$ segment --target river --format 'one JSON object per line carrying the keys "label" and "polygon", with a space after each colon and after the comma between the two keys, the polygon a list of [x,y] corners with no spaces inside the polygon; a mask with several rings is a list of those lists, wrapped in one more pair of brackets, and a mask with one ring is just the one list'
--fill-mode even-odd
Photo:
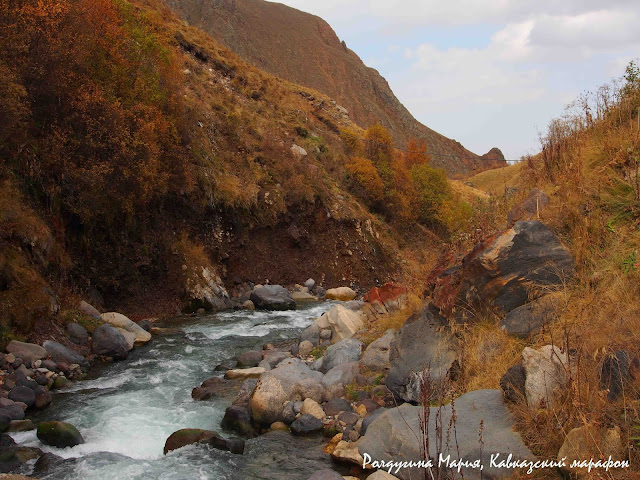
{"label": "river", "polygon": [[319,468],[331,467],[331,461],[322,451],[322,438],[295,439],[285,432],[274,432],[248,441],[245,455],[235,455],[200,445],[186,447],[163,456],[164,442],[170,434],[181,428],[201,428],[219,431],[224,412],[230,401],[225,398],[196,402],[191,397],[191,390],[213,374],[215,366],[248,350],[259,349],[267,342],[275,343],[293,338],[332,305],[326,302],[293,311],[281,312],[236,311],[174,321],[171,326],[177,326],[184,332],[154,337],[148,344],[132,351],[127,360],[94,369],[89,378],[55,394],[52,406],[33,417],[34,421],[57,420],[73,423],[80,431],[87,443],[62,450],[38,442],[35,431],[11,434],[20,445],[37,447],[69,460],[58,463],[45,472],[35,472],[42,480],[187,479],[305,479]]}

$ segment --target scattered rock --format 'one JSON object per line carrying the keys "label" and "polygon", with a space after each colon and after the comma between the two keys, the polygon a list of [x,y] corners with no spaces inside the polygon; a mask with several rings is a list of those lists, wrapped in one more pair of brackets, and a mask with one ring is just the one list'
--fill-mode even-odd
{"label": "scattered rock", "polygon": [[224,392],[225,394],[229,384],[224,380],[218,377],[211,377],[203,382],[200,386],[193,389],[191,395],[194,400],[199,401],[208,400],[219,395]]}
{"label": "scattered rock", "polygon": [[314,321],[321,329],[330,328],[332,332],[331,341],[335,343],[343,339],[353,337],[357,331],[365,327],[361,315],[357,312],[348,309],[341,305],[335,305],[319,318]]}
{"label": "scattered rock", "polygon": [[35,429],[33,422],[29,419],[25,419],[23,420],[13,420],[9,423],[8,432],[17,432],[30,431]]}
{"label": "scattered rock", "polygon": [[343,412],[349,412],[353,411],[351,403],[347,400],[343,398],[335,398],[328,401],[324,406],[325,413],[329,416],[336,416]]}
{"label": "scattered rock", "polygon": [[27,407],[31,407],[34,405],[36,396],[34,390],[24,386],[17,386],[10,391],[9,390],[8,398],[15,402],[21,402],[27,405]]}
{"label": "scattered rock", "polygon": [[164,451],[165,456],[169,452],[191,444],[198,443],[208,444],[218,449],[228,451],[232,453],[241,454],[244,450],[244,442],[239,439],[225,439],[213,431],[198,429],[182,429],[175,432],[169,436],[165,444]]}
{"label": "scattered rock", "polygon": [[138,324],[142,329],[148,332],[151,332],[152,326],[152,320],[148,319],[144,319],[140,321],[139,320]]}
{"label": "scattered rock", "polygon": [[114,327],[123,329],[133,333],[136,335],[136,342],[147,343],[151,338],[151,334],[122,314],[115,312],[110,312],[101,314],[101,319]]}
{"label": "scattered rock", "polygon": [[427,307],[420,313],[413,314],[404,324],[390,344],[390,369],[386,379],[386,385],[396,397],[409,402],[419,402],[421,393],[421,377],[424,371],[432,385],[433,395],[442,386],[456,362],[456,357],[452,345],[453,341],[449,332],[444,327],[447,322],[431,308]]}
{"label": "scattered rock", "polygon": [[244,437],[251,438],[256,436],[257,434],[253,427],[251,414],[248,408],[242,405],[232,405],[226,409],[221,425],[225,429],[236,433]]}
{"label": "scattered rock", "polygon": [[313,343],[307,340],[303,340],[298,346],[298,355],[303,356],[307,356],[313,351],[314,347]]}
{"label": "scattered rock", "polygon": [[304,304],[318,301],[318,298],[308,293],[302,292],[294,292],[290,294],[292,295],[291,296],[296,303],[297,304]]}
{"label": "scattered rock", "polygon": [[309,414],[321,420],[327,416],[322,408],[317,402],[310,398],[306,398],[303,402],[302,407],[300,412],[302,415]]}
{"label": "scattered rock", "polygon": [[70,364],[76,364],[84,366],[88,366],[88,363],[84,357],[61,344],[54,341],[48,340],[43,343],[43,346],[53,361],[58,362],[56,363],[62,362]]}
{"label": "scattered rock", "polygon": [[363,467],[363,458],[359,451],[357,442],[349,442],[342,440],[336,446],[334,450],[331,455],[334,459],[340,462],[355,465],[359,467]]}
{"label": "scattered rock", "polygon": [[237,359],[237,365],[239,368],[256,367],[263,359],[261,351],[249,351],[240,355]]}
{"label": "scattered rock", "polygon": [[525,372],[525,393],[528,406],[533,409],[539,408],[541,403],[548,404],[553,401],[556,391],[565,386],[569,377],[568,372],[569,365],[567,354],[562,352],[558,347],[551,345],[547,345],[535,350],[527,346],[522,353],[523,365]]}
{"label": "scattered rock", "polygon": [[225,379],[239,379],[254,378],[258,378],[267,371],[264,367],[255,367],[251,368],[239,369],[228,370],[225,374]]}
{"label": "scattered rock", "polygon": [[315,280],[311,278],[309,278],[304,282],[304,286],[310,291],[312,291],[314,288],[316,284]]}
{"label": "scattered rock", "polygon": [[356,361],[338,364],[327,372],[322,380],[322,383],[326,391],[325,398],[330,399],[341,397],[345,394],[344,386],[351,383],[352,383],[359,371],[359,363]]}
{"label": "scattered rock", "polygon": [[572,429],[566,437],[558,453],[558,460],[566,458],[567,467],[563,470],[575,477],[582,478],[592,478],[587,468],[577,468],[571,469],[570,466],[574,460],[581,461],[592,459],[596,461],[599,459],[608,460],[610,456],[612,461],[619,461],[627,459],[627,453],[621,437],[621,429],[617,426],[611,428],[601,427],[592,424]]}
{"label": "scattered rock", "polygon": [[254,303],[255,308],[265,310],[288,310],[295,309],[296,304],[288,291],[283,287],[279,285],[268,285],[254,288],[249,299]]}
{"label": "scattered rock", "polygon": [[76,427],[68,423],[56,421],[46,421],[38,424],[37,431],[37,436],[39,440],[45,444],[59,448],[71,447],[84,443],[84,439]]}
{"label": "scattered rock", "polygon": [[255,310],[255,306],[253,302],[254,301],[249,300],[245,300],[242,305],[243,309],[252,311]]}
{"label": "scattered rock", "polygon": [[306,435],[314,433],[322,430],[323,426],[322,421],[314,416],[310,414],[303,414],[294,421],[290,426],[291,432],[295,435]]}
{"label": "scattered rock", "polygon": [[127,357],[129,349],[128,343],[122,334],[117,329],[110,325],[104,324],[96,328],[92,333],[92,350],[95,354],[107,356],[117,359],[123,359]]}
{"label": "scattered rock", "polygon": [[330,346],[326,351],[323,360],[322,371],[327,372],[338,365],[350,362],[356,362],[360,360],[363,346],[362,342],[351,338],[341,340],[335,344]]}
{"label": "scattered rock", "polygon": [[293,144],[290,149],[290,150],[295,158],[299,160],[300,160],[308,155],[305,149],[301,147],[296,144]]}
{"label": "scattered rock", "polygon": [[326,299],[331,300],[347,301],[352,300],[356,297],[356,292],[349,287],[340,287],[336,288],[328,289],[325,294]]}
{"label": "scattered rock", "polygon": [[309,341],[314,347],[318,345],[320,337],[321,329],[315,322],[302,331],[298,339],[301,344],[304,341]]}
{"label": "scattered rock", "polygon": [[314,474],[310,476],[307,480],[343,480],[343,477],[335,471],[328,469],[324,469],[314,473]]}
{"label": "scattered rock", "polygon": [[270,426],[270,430],[275,431],[288,431],[288,428],[286,424],[282,422],[275,422]]}

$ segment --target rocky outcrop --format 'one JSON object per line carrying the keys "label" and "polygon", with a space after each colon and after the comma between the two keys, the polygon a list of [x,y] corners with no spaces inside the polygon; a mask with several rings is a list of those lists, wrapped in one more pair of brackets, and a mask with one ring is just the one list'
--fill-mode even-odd
{"label": "rocky outcrop", "polygon": [[232,303],[220,277],[210,268],[205,266],[195,267],[196,272],[188,276],[185,283],[186,310],[190,312],[194,312],[201,308],[207,311],[214,310],[224,310],[232,307]]}
{"label": "rocky outcrop", "polygon": [[549,229],[539,221],[519,221],[511,228],[501,234],[491,237],[480,244],[464,258],[461,264],[444,271],[434,279],[431,286],[432,302],[446,318],[464,322],[476,318],[478,313],[490,311],[502,318],[513,310],[545,294],[550,290],[561,287],[574,271],[573,258],[569,252]]}
{"label": "rocky outcrop", "polygon": [[399,310],[406,305],[408,291],[405,286],[393,283],[386,283],[380,287],[373,287],[364,297],[364,301],[371,304],[378,303],[378,308],[382,307],[385,312],[391,312]]}
{"label": "rocky outcrop", "polygon": [[390,369],[386,379],[386,384],[389,389],[396,397],[409,402],[420,402],[422,377],[426,376],[433,387],[432,394],[436,393],[454,369],[456,361],[456,356],[453,350],[453,340],[448,330],[444,328],[447,321],[431,308],[427,307],[420,312],[412,315],[404,324],[390,344]]}
{"label": "rocky outcrop", "polygon": [[[429,456],[437,462],[439,453],[450,456],[451,460],[462,458],[471,462],[480,460],[484,466],[484,470],[462,467],[460,472],[468,479],[493,478],[510,478],[514,472],[507,468],[500,469],[491,466],[490,455],[500,453],[500,459],[505,459],[511,453],[514,460],[534,459],[533,455],[525,445],[520,436],[513,430],[514,419],[504,405],[500,390],[477,390],[461,396],[455,400],[455,422],[452,418],[452,404],[441,407],[430,407],[428,431],[429,441]],[[420,429],[420,417],[423,407],[404,404],[398,407],[386,410],[369,425],[364,436],[358,441],[358,448],[361,456],[379,461],[416,461],[422,459],[421,450],[423,434]],[[394,473],[399,479],[422,478],[424,470],[406,468]],[[435,421],[443,425],[440,443]],[[447,472],[455,478],[461,478],[455,467]],[[443,448],[438,453],[437,446],[441,444]]]}
{"label": "rocky outcrop", "polygon": [[122,314],[115,312],[101,313],[101,319],[115,328],[122,329],[135,334],[135,342],[146,343],[151,339],[151,334]]}
{"label": "rocky outcrop", "polygon": [[332,343],[336,343],[343,339],[352,338],[360,329],[364,328],[364,323],[362,317],[359,312],[348,309],[341,305],[335,305],[319,318],[315,320],[316,325],[321,329],[331,329],[332,334],[331,339]]}
{"label": "rocky outcrop", "polygon": [[249,299],[254,303],[256,309],[269,310],[288,310],[295,309],[296,304],[290,293],[283,287],[279,285],[268,285],[254,288]]}

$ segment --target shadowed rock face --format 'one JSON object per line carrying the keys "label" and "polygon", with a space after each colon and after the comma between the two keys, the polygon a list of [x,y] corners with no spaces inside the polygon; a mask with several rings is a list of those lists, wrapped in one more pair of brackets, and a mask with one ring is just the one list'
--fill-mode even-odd
{"label": "shadowed rock face", "polygon": [[435,279],[432,293],[433,303],[445,317],[459,321],[466,321],[476,313],[489,310],[502,317],[511,311],[548,292],[558,288],[574,273],[573,257],[553,233],[539,221],[518,221],[512,228],[481,243],[463,259],[462,263],[445,271]]}
{"label": "shadowed rock face", "polygon": [[218,41],[251,63],[270,73],[303,86],[312,88],[336,100],[341,107],[339,111],[327,113],[330,121],[333,115],[345,114],[363,128],[378,122],[389,129],[398,143],[404,147],[410,138],[425,139],[430,151],[450,156],[434,156],[433,165],[444,168],[450,174],[462,174],[505,165],[504,159],[495,154],[480,157],[466,149],[457,141],[445,137],[418,122],[396,97],[383,77],[374,69],[367,67],[358,56],[341,41],[331,27],[321,18],[278,3],[259,0],[164,0],[168,5],[179,13],[189,22],[205,31]]}

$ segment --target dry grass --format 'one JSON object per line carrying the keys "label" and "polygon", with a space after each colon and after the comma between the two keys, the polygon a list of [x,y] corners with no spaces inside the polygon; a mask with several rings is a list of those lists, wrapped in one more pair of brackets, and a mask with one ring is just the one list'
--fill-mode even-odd
{"label": "dry grass", "polygon": [[469,178],[465,181],[471,182],[474,188],[492,195],[503,195],[507,186],[514,186],[518,184],[520,180],[520,175],[523,167],[523,163],[517,163],[517,164],[495,169],[485,171]]}

